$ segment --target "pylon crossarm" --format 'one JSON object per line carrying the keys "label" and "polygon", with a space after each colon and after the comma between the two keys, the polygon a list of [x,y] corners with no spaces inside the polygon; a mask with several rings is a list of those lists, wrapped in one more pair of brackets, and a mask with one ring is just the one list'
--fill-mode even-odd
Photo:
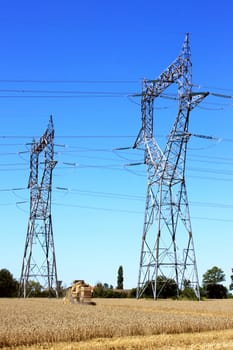
{"label": "pylon crossarm", "polygon": [[191,101],[190,110],[194,109],[197,105],[201,103],[204,99],[205,98],[209,95],[209,92],[203,92],[199,93],[192,93],[192,97]]}

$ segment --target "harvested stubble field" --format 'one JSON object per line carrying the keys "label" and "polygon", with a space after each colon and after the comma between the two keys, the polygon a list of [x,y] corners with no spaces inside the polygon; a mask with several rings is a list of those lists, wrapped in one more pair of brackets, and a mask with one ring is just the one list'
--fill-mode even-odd
{"label": "harvested stubble field", "polygon": [[48,299],[0,299],[0,348],[8,348],[21,349],[25,348],[30,349],[73,350],[78,349],[87,350],[91,349],[106,350],[132,349],[136,350],[151,349],[233,349],[233,300],[213,300],[197,302],[191,301],[182,301],[160,300],[159,301],[126,299],[96,299],[97,305],[95,306],[64,304],[62,300]]}

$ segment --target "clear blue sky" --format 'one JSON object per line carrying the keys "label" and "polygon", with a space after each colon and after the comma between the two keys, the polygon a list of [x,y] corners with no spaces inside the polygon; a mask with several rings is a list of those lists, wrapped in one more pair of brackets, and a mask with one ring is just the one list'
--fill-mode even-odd
{"label": "clear blue sky", "polygon": [[[34,135],[37,139],[47,127],[49,116],[53,114],[55,129],[55,158],[58,162],[53,174],[52,214],[58,273],[58,277],[68,286],[73,279],[83,278],[92,285],[99,281],[116,285],[118,267],[122,264],[124,271],[124,286],[128,288],[135,287],[137,282],[146,190],[146,167],[128,167],[124,165],[142,160],[142,154],[131,151],[114,151],[115,148],[132,145],[139,131],[141,122],[140,99],[127,96],[141,91],[142,78],[155,79],[179,54],[186,32],[190,33],[195,91],[208,91],[233,96],[233,43],[232,0],[215,1],[145,1],[69,1],[0,1],[0,43],[1,47],[0,86],[0,168],[1,184],[0,189],[1,225],[0,268],[8,268],[17,279],[20,274],[29,214],[29,190],[11,190],[27,187],[29,174],[29,145]],[[217,141],[192,137],[188,147],[186,179],[200,281],[205,271],[215,265],[223,269],[229,280],[232,266],[233,198],[233,99],[211,95],[191,113],[190,132],[203,135],[217,136]],[[160,98],[157,103],[155,131],[158,143],[163,145],[176,115],[176,101]],[[56,188],[68,188],[67,192]]]}

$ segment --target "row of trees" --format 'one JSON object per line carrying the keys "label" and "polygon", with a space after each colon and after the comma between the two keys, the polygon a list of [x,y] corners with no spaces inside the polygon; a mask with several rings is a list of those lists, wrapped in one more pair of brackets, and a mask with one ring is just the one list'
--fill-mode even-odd
{"label": "row of trees", "polygon": [[[9,270],[5,269],[0,269],[0,297],[18,297],[19,284],[17,280],[13,276]],[[51,296],[47,291],[43,289],[39,282],[35,281],[29,281],[27,287],[27,295],[30,295],[32,297],[47,297]],[[104,297],[107,293],[109,297],[110,295],[114,298],[113,286],[108,286],[108,284],[104,284],[98,283],[96,287],[96,291],[95,294]],[[123,290],[123,268],[121,265],[118,270],[117,283],[117,289]],[[66,291],[62,286],[62,282],[58,281],[59,296],[63,296]],[[108,293],[105,292],[108,291]]]}
{"label": "row of trees", "polygon": [[[6,269],[1,269],[0,272],[0,297],[17,297],[18,295],[19,285],[18,281],[14,278],[10,271]],[[28,280],[27,291],[27,295],[29,295],[32,297],[46,297],[55,296],[55,292],[53,296],[50,291],[49,293],[47,290],[43,290],[43,289],[39,282],[31,280],[29,282]],[[61,283],[59,280],[58,285],[61,296],[62,294],[62,290]]]}
{"label": "row of trees", "polygon": [[[227,288],[221,283],[225,281],[225,273],[218,267],[214,266],[203,275],[202,286],[200,289],[201,297],[206,298],[226,298],[230,295]],[[106,297],[110,298],[129,297],[136,297],[136,288],[127,291],[123,289],[123,283],[124,279],[123,274],[123,268],[121,265],[118,270],[117,281],[117,285],[115,289],[112,285],[97,283],[94,289],[94,297]],[[7,269],[2,269],[0,272],[0,297],[17,297],[19,285],[17,280],[13,276]],[[177,294],[177,287],[176,282],[172,279],[167,278],[163,276],[159,276],[156,283],[159,291],[163,285],[162,291],[159,297],[162,298],[176,298]],[[43,289],[39,282],[29,281],[28,286],[31,297],[49,297],[48,292]],[[194,292],[190,285],[189,281],[186,281],[184,289],[180,293],[180,297],[191,299],[195,298]],[[153,295],[150,283],[148,286],[145,292],[145,297],[152,297]],[[228,290],[233,291],[233,270],[232,268],[231,283]],[[61,282],[59,282],[59,286],[60,296],[66,291],[62,287]]]}
{"label": "row of trees", "polygon": [[[208,270],[207,270],[202,279],[202,287],[200,287],[200,293],[202,298],[219,299],[230,297],[233,297],[229,293],[227,288],[221,283],[225,281],[225,275],[223,271],[219,267],[215,266]],[[118,270],[117,285],[117,290],[114,290],[112,286],[109,287],[105,282],[104,284],[98,283],[96,287],[94,292],[94,296],[101,297],[136,297],[136,287],[128,291],[123,291],[123,269],[121,265]],[[164,276],[158,276],[156,283],[157,289],[160,293],[159,298],[177,298],[177,285],[174,279],[167,278]],[[194,291],[191,287],[189,281],[185,281],[184,288],[179,294],[181,298],[192,299],[196,298]],[[152,284],[149,282],[144,294],[145,297],[153,297]],[[228,290],[233,290],[233,270],[232,268],[231,283]]]}

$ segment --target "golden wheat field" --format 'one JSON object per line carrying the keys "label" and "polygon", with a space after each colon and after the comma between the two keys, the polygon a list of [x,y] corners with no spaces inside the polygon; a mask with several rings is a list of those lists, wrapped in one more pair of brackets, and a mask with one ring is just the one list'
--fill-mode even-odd
{"label": "golden wheat field", "polygon": [[117,299],[96,299],[96,306],[86,305],[64,304],[63,300],[47,299],[0,299],[0,348],[29,349],[71,350],[82,349],[107,350],[132,349],[136,350],[167,349],[233,349],[233,300],[212,300],[197,302],[193,301],[151,300]]}

